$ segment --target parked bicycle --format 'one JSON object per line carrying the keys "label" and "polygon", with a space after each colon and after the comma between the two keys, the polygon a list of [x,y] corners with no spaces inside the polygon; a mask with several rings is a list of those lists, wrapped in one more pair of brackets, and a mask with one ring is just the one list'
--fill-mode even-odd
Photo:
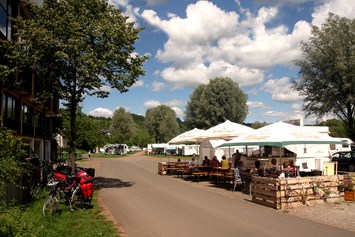
{"label": "parked bicycle", "polygon": [[39,181],[34,183],[33,187],[31,189],[30,193],[31,197],[36,198],[36,199],[40,197],[43,192],[43,191],[47,184],[48,180],[52,174],[53,173],[53,169],[51,164],[50,161],[47,161],[43,160],[40,164],[40,174]]}
{"label": "parked bicycle", "polygon": [[66,175],[59,173],[55,173],[52,179],[49,181],[47,186],[51,188],[42,209],[43,215],[53,215],[57,210],[61,199],[64,199],[66,205],[68,205],[70,210],[72,211],[76,209],[87,209],[91,204],[93,192],[93,178],[86,173],[86,172],[82,170],[77,172],[75,176],[71,175]]}

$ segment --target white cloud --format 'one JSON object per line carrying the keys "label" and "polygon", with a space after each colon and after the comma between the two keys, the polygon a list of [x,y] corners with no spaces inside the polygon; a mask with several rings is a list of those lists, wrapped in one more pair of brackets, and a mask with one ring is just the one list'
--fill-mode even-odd
{"label": "white cloud", "polygon": [[126,9],[123,12],[124,15],[129,17],[128,20],[130,22],[135,22],[136,26],[137,24],[137,17],[136,17],[139,13],[139,8],[133,8],[133,7],[129,2],[128,0],[109,0],[108,3],[122,10],[122,9]]}
{"label": "white cloud", "polygon": [[231,34],[237,23],[237,14],[234,12],[226,12],[217,7],[213,3],[206,1],[199,1],[193,4],[188,5],[186,12],[186,18],[181,18],[172,14],[169,15],[169,20],[161,20],[159,16],[157,16],[156,12],[152,10],[144,10],[141,15],[146,20],[152,25],[165,32],[169,36],[169,40],[179,44],[208,43],[212,40],[216,40],[223,36],[227,36]]}
{"label": "white cloud", "polygon": [[317,7],[312,15],[313,19],[311,24],[316,25],[319,27],[323,24],[328,16],[328,13],[331,12],[335,14],[340,16],[345,17],[352,19],[354,19],[355,15],[354,16],[355,8],[355,4],[353,4],[353,0],[324,0],[324,4],[321,5]]}
{"label": "white cloud", "polygon": [[169,106],[172,107],[180,106],[185,105],[185,102],[184,102],[180,100],[175,99],[168,101],[164,102],[164,104]]}
{"label": "white cloud", "polygon": [[135,82],[132,86],[133,87],[143,87],[144,85],[144,81],[143,80],[139,80]]}
{"label": "white cloud", "polygon": [[177,117],[183,116],[184,114],[184,113],[180,108],[176,107],[172,107],[172,108],[175,112]]}
{"label": "white cloud", "polygon": [[229,77],[241,86],[250,86],[258,84],[263,81],[265,69],[270,69],[276,65],[291,66],[294,59],[300,57],[299,42],[306,39],[310,33],[310,25],[304,21],[297,22],[290,33],[288,28],[283,24],[269,29],[266,25],[278,15],[277,7],[261,8],[256,16],[246,9],[242,9],[245,14],[242,19],[236,12],[228,12],[221,9],[209,1],[199,1],[187,7],[185,18],[170,14],[167,19],[160,18],[154,10],[146,10],[142,12],[141,17],[154,27],[164,32],[169,37],[163,48],[157,51],[157,59],[170,65],[161,71],[161,76],[167,81],[173,84],[174,88],[193,87],[208,83],[212,79],[218,76]]}
{"label": "white cloud", "polygon": [[283,77],[283,78],[276,80],[278,79],[271,79],[264,84],[262,88],[267,92],[271,93],[272,95],[272,100],[276,101],[277,102],[292,102],[299,101],[303,99],[299,94],[299,92],[292,90],[290,82],[288,77]]}
{"label": "white cloud", "polygon": [[160,91],[165,88],[166,88],[166,84],[163,82],[153,81],[151,84],[151,86],[152,90],[156,92]]}
{"label": "white cloud", "polygon": [[271,109],[270,108],[270,107],[265,105],[263,102],[259,101],[248,101],[247,104],[250,109],[255,108]]}
{"label": "white cloud", "polygon": [[100,108],[102,107],[98,108],[97,108],[91,111],[90,110],[88,114],[92,116],[99,117],[112,117],[113,113],[111,110],[104,108]]}
{"label": "white cloud", "polygon": [[100,90],[102,91],[109,92],[113,90],[110,86],[105,85],[101,87]]}
{"label": "white cloud", "polygon": [[144,106],[148,108],[151,108],[156,107],[162,104],[158,101],[154,100],[149,100],[145,102],[144,101]]}

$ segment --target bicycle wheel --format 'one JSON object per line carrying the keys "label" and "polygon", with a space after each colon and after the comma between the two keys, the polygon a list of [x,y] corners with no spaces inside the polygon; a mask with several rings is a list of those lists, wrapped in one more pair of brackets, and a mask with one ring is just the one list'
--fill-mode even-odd
{"label": "bicycle wheel", "polygon": [[80,189],[76,189],[73,193],[71,199],[71,207],[78,210],[81,209],[86,209],[90,207],[92,199],[92,197],[86,199],[82,196],[81,191]]}
{"label": "bicycle wheel", "polygon": [[49,195],[46,200],[43,206],[42,210],[43,216],[54,215],[59,205],[59,201],[57,197],[53,195]]}
{"label": "bicycle wheel", "polygon": [[37,183],[31,191],[30,193],[31,197],[34,197],[32,198],[38,199],[41,195],[43,191],[44,187],[45,186],[41,183]]}

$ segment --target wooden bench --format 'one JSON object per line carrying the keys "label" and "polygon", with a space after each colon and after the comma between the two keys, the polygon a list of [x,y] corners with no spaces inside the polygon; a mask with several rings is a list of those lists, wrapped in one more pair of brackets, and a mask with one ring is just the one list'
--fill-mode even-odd
{"label": "wooden bench", "polygon": [[208,176],[209,174],[209,172],[205,171],[193,171],[192,170],[191,175],[194,176],[194,181],[195,179],[198,183],[200,180],[200,176]]}
{"label": "wooden bench", "polygon": [[189,169],[183,168],[178,169],[176,170],[176,174],[183,179],[183,175],[191,175],[191,171]]}

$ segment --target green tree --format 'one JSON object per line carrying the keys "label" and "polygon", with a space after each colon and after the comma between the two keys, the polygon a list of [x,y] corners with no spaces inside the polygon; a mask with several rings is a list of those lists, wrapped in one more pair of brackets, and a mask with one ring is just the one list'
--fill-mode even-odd
{"label": "green tree", "polygon": [[328,126],[329,128],[330,136],[335,137],[347,137],[348,135],[347,131],[346,126],[343,121],[336,119],[330,119],[319,123],[315,125],[318,126]]}
{"label": "green tree", "polygon": [[113,116],[112,118],[110,130],[111,134],[111,136],[114,140],[111,142],[118,143],[126,143],[130,145],[132,145],[133,140],[136,135],[136,128],[132,115],[128,112],[126,112],[124,108],[120,107],[119,109],[115,111]]}
{"label": "green tree", "polygon": [[164,105],[160,105],[160,106],[153,108],[147,110],[146,113],[145,124],[147,128],[149,133],[155,140],[155,142],[162,143],[167,142],[174,137],[179,133],[179,126],[176,117],[175,111],[168,106]]}
{"label": "green tree", "polygon": [[145,124],[145,117],[141,115],[131,114],[136,125],[137,131],[137,133],[133,141],[133,144],[131,145],[136,145],[140,147],[146,147],[148,143],[149,144],[154,142],[154,140],[150,135]]}
{"label": "green tree", "polygon": [[139,75],[145,75],[141,65],[148,59],[136,53],[133,45],[138,38],[138,34],[143,29],[134,27],[134,23],[128,22],[126,17],[122,15],[120,10],[115,8],[103,0],[45,0],[39,5],[29,2],[30,19],[16,19],[13,24],[16,28],[16,36],[22,41],[13,41],[11,48],[11,53],[7,58],[7,64],[17,68],[3,68],[7,71],[1,74],[8,77],[24,68],[28,67],[35,72],[36,81],[42,85],[36,97],[43,100],[57,90],[65,105],[70,111],[70,128],[69,142],[70,162],[73,167],[75,158],[76,124],[77,109],[79,104],[87,96],[107,97],[109,92],[101,88],[108,87],[116,89],[123,93],[138,80]]}
{"label": "green tree", "polygon": [[229,78],[216,78],[212,80],[206,85],[201,85],[195,89],[188,102],[185,113],[186,115],[185,122],[190,129],[196,127],[202,129],[207,129],[227,120],[238,123],[242,123],[245,119],[248,113],[247,100],[247,95],[239,88],[238,84],[234,82]]}
{"label": "green tree", "polygon": [[258,129],[267,125],[269,125],[265,122],[261,122],[257,121],[253,123],[252,122],[251,127],[254,129]]}
{"label": "green tree", "polygon": [[355,113],[354,109],[355,101],[355,19],[349,19],[337,16],[331,13],[320,29],[316,26],[312,26],[312,34],[307,42],[302,42],[301,47],[303,54],[301,59],[296,61],[296,65],[300,67],[299,76],[298,80],[293,79],[293,88],[298,91],[304,98],[304,104],[303,108],[308,115],[314,115],[320,118],[326,115],[334,115],[347,125],[348,137],[355,141],[355,123],[354,119]]}
{"label": "green tree", "polygon": [[9,183],[15,184],[18,179],[22,177],[25,173],[29,171],[30,166],[29,162],[25,159],[27,155],[27,151],[29,148],[27,144],[23,143],[20,137],[16,136],[14,132],[3,127],[0,133],[0,191],[1,189],[0,196],[0,200],[2,200],[2,196],[5,185]]}
{"label": "green tree", "polygon": [[[77,116],[76,120],[77,138],[75,142],[76,147],[80,149],[87,150],[93,150],[97,147],[103,146],[105,144],[109,142],[109,137],[106,135],[112,119],[101,118],[97,118],[92,116],[88,116],[81,112],[82,107],[79,107]],[[60,112],[62,123],[62,131],[65,131],[65,135],[70,134],[70,117],[69,110],[61,108]]]}

